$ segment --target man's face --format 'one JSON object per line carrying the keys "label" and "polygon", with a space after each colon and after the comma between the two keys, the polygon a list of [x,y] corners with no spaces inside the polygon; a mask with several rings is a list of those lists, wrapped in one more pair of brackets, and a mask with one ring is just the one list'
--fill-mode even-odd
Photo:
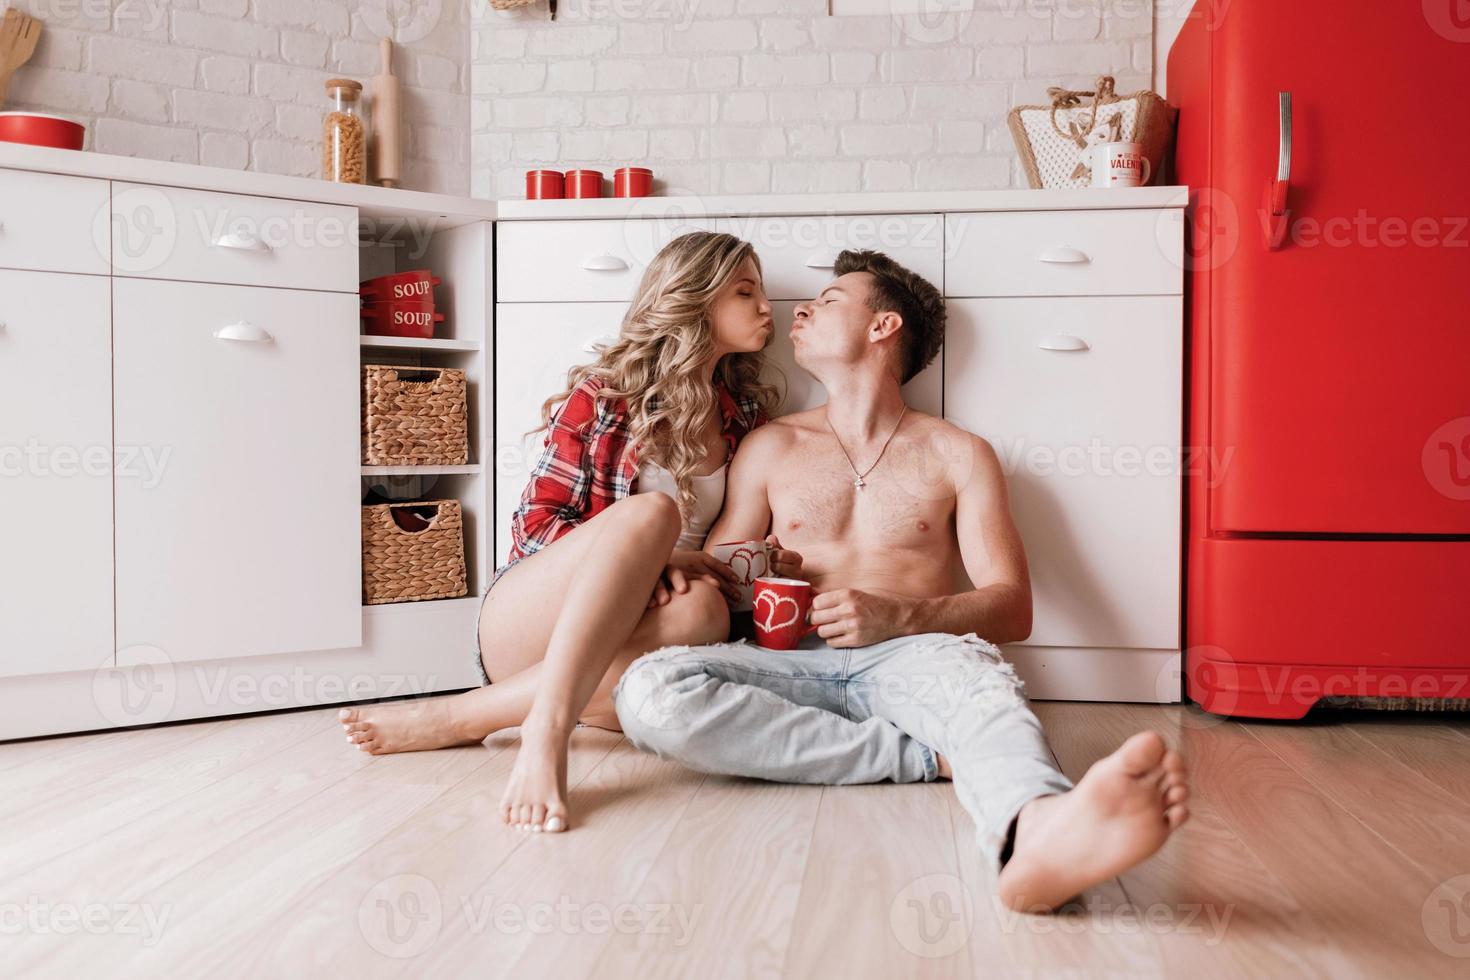
{"label": "man's face", "polygon": [[876,346],[868,341],[868,332],[878,319],[868,304],[871,275],[866,272],[852,272],[836,278],[825,286],[814,300],[796,305],[791,330],[795,361],[804,369],[818,377],[827,368],[853,364],[865,357],[877,355]]}

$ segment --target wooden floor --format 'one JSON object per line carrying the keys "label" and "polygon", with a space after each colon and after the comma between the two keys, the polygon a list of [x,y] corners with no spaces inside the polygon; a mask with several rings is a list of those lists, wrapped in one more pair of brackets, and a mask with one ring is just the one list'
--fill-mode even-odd
{"label": "wooden floor", "polygon": [[1013,916],[997,908],[975,847],[973,827],[948,784],[820,788],[706,777],[640,753],[610,732],[579,730],[570,757],[576,829],[562,836],[527,836],[502,827],[493,814],[515,752],[513,732],[479,747],[375,759],[350,749],[328,709],[0,745],[0,961],[7,976],[186,976],[865,977],[1050,975],[1470,976],[1470,725],[1463,716],[1332,714],[1307,723],[1227,723],[1191,708],[1037,702],[1061,768],[1074,778],[1133,731],[1154,726],[1188,755],[1194,772],[1193,818],[1154,860],[1091,892],[1061,917]]}

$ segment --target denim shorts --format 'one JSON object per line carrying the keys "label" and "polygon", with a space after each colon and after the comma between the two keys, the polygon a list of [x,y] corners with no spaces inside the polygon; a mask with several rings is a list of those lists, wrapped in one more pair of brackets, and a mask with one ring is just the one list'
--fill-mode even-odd
{"label": "denim shorts", "polygon": [[483,617],[483,610],[491,590],[504,574],[523,560],[525,556],[518,556],[510,560],[495,571],[490,587],[485,591],[475,629],[475,655],[474,659],[476,672],[480,679],[482,686],[487,686],[492,683],[484,669],[483,656],[480,646],[480,622]]}

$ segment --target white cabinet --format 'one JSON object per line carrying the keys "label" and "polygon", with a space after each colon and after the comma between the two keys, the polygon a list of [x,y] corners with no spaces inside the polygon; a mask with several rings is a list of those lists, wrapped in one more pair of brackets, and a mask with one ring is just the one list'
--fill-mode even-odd
{"label": "white cabinet", "polygon": [[570,368],[596,359],[595,344],[616,339],[627,303],[561,303],[501,304],[496,311],[495,533],[494,553],[497,566],[505,561],[510,545],[510,520],[542,449],[545,432],[525,434],[541,425],[540,410],[544,400],[564,389]]}
{"label": "white cabinet", "polygon": [[497,233],[496,299],[500,302],[586,302],[631,300],[646,267],[665,244],[685,232],[708,229],[709,220],[641,218],[625,220],[583,220],[500,223]]}
{"label": "white cabinet", "polygon": [[945,235],[946,260],[945,293],[950,296],[1028,296],[1181,294],[1183,263],[1182,210],[1176,209],[1020,211],[948,214]]}
{"label": "white cabinet", "polygon": [[171,187],[115,183],[112,198],[112,258],[114,275],[357,293],[358,285],[357,210],[349,207]]}
{"label": "white cabinet", "polygon": [[1144,297],[950,299],[945,368],[946,418],[992,442],[1006,472],[1011,508],[1029,557],[1034,598],[1034,630],[1027,643],[1033,646],[1178,648],[1179,636],[1180,463],[1182,367],[1181,297]]}
{"label": "white cabinet", "polygon": [[111,340],[108,279],[101,277],[0,270],[0,486],[5,524],[0,551],[0,676],[93,670],[107,662],[113,640]]}
{"label": "white cabinet", "polygon": [[358,320],[356,296],[321,292],[118,279],[114,280],[116,432],[118,446],[150,450],[165,461],[156,481],[118,478],[116,489],[117,642],[119,664],[163,656],[175,662],[354,647],[363,639],[360,589]]}
{"label": "white cabinet", "polygon": [[0,169],[0,268],[7,268],[105,275],[109,272],[109,182],[102,180]]}
{"label": "white cabinet", "polygon": [[833,278],[833,267],[838,254],[847,249],[878,250],[942,288],[944,271],[944,221],[940,214],[901,215],[891,214],[863,215],[823,215],[768,217],[745,216],[722,218],[715,223],[716,230],[726,232],[752,243],[761,259],[766,296],[774,300],[810,300]]}

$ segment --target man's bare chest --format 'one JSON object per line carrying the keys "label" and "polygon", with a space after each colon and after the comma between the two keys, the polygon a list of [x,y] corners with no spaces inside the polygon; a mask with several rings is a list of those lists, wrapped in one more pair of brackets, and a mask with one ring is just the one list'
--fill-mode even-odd
{"label": "man's bare chest", "polygon": [[[794,548],[800,540],[823,542],[847,541],[891,548],[927,547],[953,538],[954,494],[916,455],[894,446],[864,478],[863,488],[855,487],[856,472],[837,447],[808,444],[789,456],[768,482],[768,494],[772,508],[774,532]],[[870,461],[860,461],[865,469]]]}

